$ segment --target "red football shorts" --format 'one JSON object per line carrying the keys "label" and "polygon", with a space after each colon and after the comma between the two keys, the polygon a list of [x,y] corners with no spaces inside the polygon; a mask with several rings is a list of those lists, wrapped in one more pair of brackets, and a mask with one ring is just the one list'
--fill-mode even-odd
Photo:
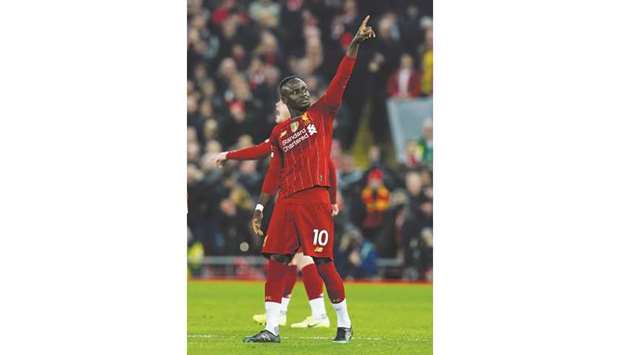
{"label": "red football shorts", "polygon": [[305,255],[333,259],[334,228],[328,189],[317,187],[298,192],[286,198],[279,198],[276,202],[263,244],[262,253],[266,255],[275,254],[287,255],[295,254],[300,248]]}

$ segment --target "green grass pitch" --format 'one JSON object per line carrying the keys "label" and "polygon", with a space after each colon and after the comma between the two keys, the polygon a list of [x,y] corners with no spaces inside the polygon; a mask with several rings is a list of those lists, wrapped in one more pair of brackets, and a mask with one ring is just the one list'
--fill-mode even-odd
{"label": "green grass pitch", "polygon": [[327,329],[292,329],[289,324],[300,321],[311,313],[302,283],[298,282],[294,290],[288,313],[288,324],[280,330],[281,344],[242,344],[243,337],[253,334],[263,328],[252,321],[251,316],[264,311],[262,282],[200,281],[189,281],[188,286],[188,330],[187,345],[189,355],[208,354],[405,354],[432,354],[432,286],[424,284],[367,284],[345,283],[349,311],[353,324],[353,341],[348,344],[333,344],[331,340],[335,334],[336,316],[327,298],[326,307],[332,326]]}

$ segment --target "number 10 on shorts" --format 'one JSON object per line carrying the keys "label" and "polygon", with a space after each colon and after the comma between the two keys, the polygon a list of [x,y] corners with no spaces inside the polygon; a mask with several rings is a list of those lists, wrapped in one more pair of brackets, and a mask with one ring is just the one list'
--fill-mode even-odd
{"label": "number 10 on shorts", "polygon": [[328,241],[328,232],[324,229],[319,231],[318,229],[313,229],[314,234],[313,245],[315,245],[326,246]]}

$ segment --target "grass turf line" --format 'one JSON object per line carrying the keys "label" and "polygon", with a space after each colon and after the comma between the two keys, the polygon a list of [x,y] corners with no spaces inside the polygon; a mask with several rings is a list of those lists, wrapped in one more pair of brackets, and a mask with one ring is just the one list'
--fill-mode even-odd
{"label": "grass turf line", "polygon": [[315,354],[432,354],[432,285],[380,284],[345,284],[348,305],[353,324],[353,341],[349,344],[335,344],[331,342],[336,330],[336,315],[326,298],[326,307],[332,326],[327,329],[292,329],[289,324],[302,320],[311,313],[303,285],[299,281],[295,288],[289,308],[287,326],[281,328],[282,344],[242,344],[243,337],[257,332],[262,328],[251,320],[251,315],[264,312],[263,295],[263,284],[254,282],[188,282],[188,355],[215,354],[274,354],[278,353]]}

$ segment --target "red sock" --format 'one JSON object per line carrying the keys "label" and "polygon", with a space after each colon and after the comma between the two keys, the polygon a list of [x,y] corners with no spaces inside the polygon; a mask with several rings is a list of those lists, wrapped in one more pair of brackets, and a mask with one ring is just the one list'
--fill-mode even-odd
{"label": "red sock", "polygon": [[284,291],[283,295],[288,297],[289,296],[290,296],[295,285],[297,280],[297,267],[294,265],[290,265],[292,266],[288,266],[288,269],[284,277]]}
{"label": "red sock", "polygon": [[288,269],[288,265],[271,260],[268,261],[267,275],[267,279],[265,285],[265,301],[280,303],[284,292],[284,277]]}
{"label": "red sock", "polygon": [[333,304],[342,302],[345,298],[345,294],[343,282],[340,276],[337,272],[334,263],[331,261],[326,263],[322,263],[317,266],[318,271],[325,284],[330,300]]}
{"label": "red sock", "polygon": [[301,271],[302,273],[302,278],[309,301],[310,300],[322,297],[323,285],[323,281],[320,276],[317,269],[316,265],[314,263],[306,265]]}

